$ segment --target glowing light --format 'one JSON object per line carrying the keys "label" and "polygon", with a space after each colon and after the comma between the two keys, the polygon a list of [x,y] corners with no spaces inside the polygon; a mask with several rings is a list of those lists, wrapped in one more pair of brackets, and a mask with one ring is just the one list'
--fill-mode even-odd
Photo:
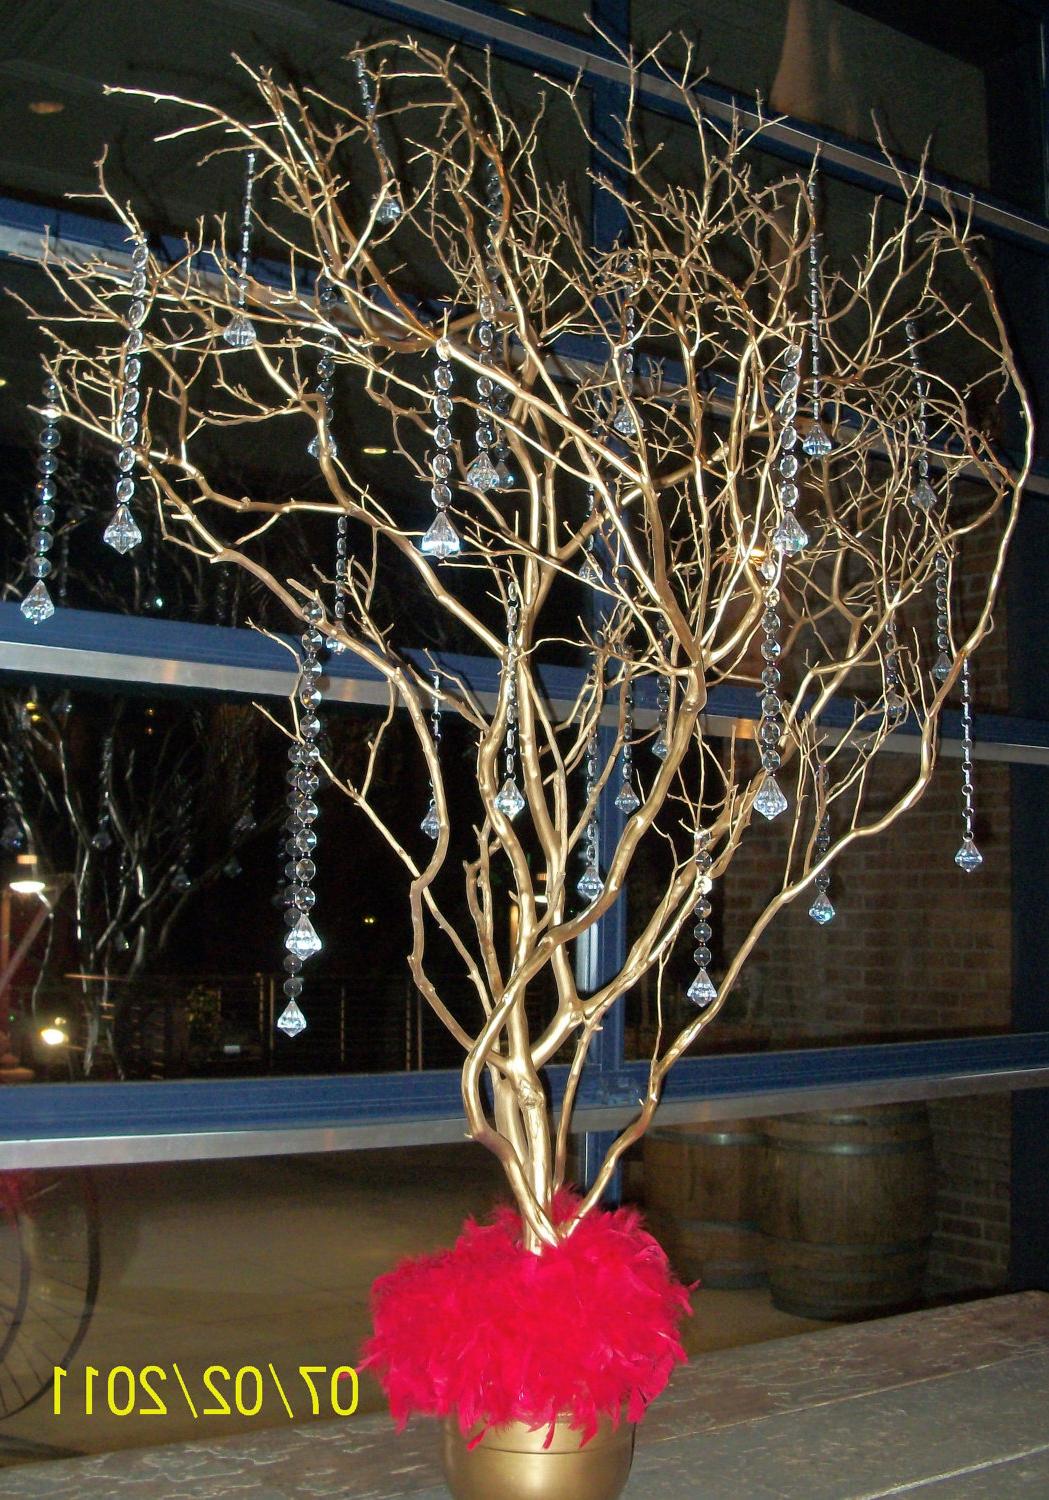
{"label": "glowing light", "polygon": [[39,1034],[41,1039],[46,1045],[54,1047],[67,1044],[69,1040],[68,1034],[57,1024],[42,1028]]}

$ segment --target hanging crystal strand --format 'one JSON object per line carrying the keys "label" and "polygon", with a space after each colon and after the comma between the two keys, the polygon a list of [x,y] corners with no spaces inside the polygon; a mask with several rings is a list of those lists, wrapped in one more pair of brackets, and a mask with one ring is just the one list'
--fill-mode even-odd
{"label": "hanging crystal strand", "polygon": [[949,560],[946,549],[941,545],[935,555],[936,619],[936,642],[938,654],[932,669],[932,676],[936,682],[943,683],[949,677],[952,666],[950,631]]}
{"label": "hanging crystal strand", "polygon": [[820,265],[822,246],[822,235],[815,227],[815,193],[813,192],[812,208],[813,216],[813,227],[808,250],[808,296],[810,308],[810,358],[812,422],[802,444],[803,451],[810,458],[821,459],[831,452],[833,445],[822,423],[823,404],[821,378],[821,286]]}
{"label": "hanging crystal strand", "polygon": [[798,344],[789,344],[784,355],[785,371],[779,383],[783,394],[777,408],[781,419],[778,494],[783,517],[768,535],[768,546],[760,570],[765,582],[761,653],[764,663],[759,703],[761,714],[758,731],[763,779],[752,806],[770,822],[789,806],[775,774],[782,763],[778,747],[783,731],[780,660],[781,650],[778,634],[782,622],[777,610],[781,598],[779,586],[785,554],[797,555],[809,541],[792,512],[798,498],[795,414],[800,380],[798,372],[803,352]]}
{"label": "hanging crystal strand", "polygon": [[323,613],[319,604],[311,601],[304,609],[307,627],[302,636],[303,655],[298,694],[301,709],[296,742],[289,748],[287,843],[286,885],[285,896],[287,905],[284,967],[288,974],[282,987],[288,1003],[275,1024],[290,1037],[298,1034],[308,1024],[297,1002],[304,986],[300,973],[303,963],[323,947],[309,916],[316,900],[312,884],[316,871],[313,855],[318,838],[312,826],[319,813],[314,797],[319,787],[318,764],[321,752],[316,742],[322,727],[316,711],[322,699],[318,683],[321,670],[319,655],[325,640],[317,625]]}
{"label": "hanging crystal strand", "polygon": [[[654,755],[661,760],[665,760],[670,750],[669,737],[670,686],[669,677],[660,674],[657,686],[657,734],[651,748]],[[664,622],[660,624],[660,641],[662,650],[665,655],[669,649],[670,636]]]}
{"label": "hanging crystal strand", "polygon": [[[633,345],[636,335],[637,316],[635,302],[637,287],[635,283],[629,290],[624,311],[625,336],[623,352],[618,358],[618,372],[627,394],[632,397],[634,384],[635,356]],[[638,428],[634,414],[627,402],[620,402],[614,412],[611,425],[617,434],[626,439],[635,439],[638,435]]]}
{"label": "hanging crystal strand", "polygon": [[799,367],[803,352],[798,344],[790,344],[784,354],[785,369],[779,381],[781,394],[776,409],[780,420],[777,495],[782,514],[771,536],[772,547],[783,554],[798,555],[808,544],[809,538],[794,514],[799,498],[799,490],[796,479],[799,464],[796,452],[798,433],[795,423],[800,382]]}
{"label": "hanging crystal strand", "polygon": [[431,404],[435,422],[433,433],[435,449],[431,459],[432,481],[431,498],[436,510],[435,518],[420,540],[419,546],[422,553],[440,560],[459,554],[462,544],[460,535],[446,513],[452,499],[452,489],[449,481],[453,467],[451,455],[452,434],[449,422],[454,410],[451,392],[454,378],[450,362],[451,347],[445,337],[437,341],[435,348],[437,362],[434,374],[434,393]]}
{"label": "hanging crystal strand", "polygon": [[495,805],[510,821],[514,820],[525,806],[525,800],[515,779],[515,754],[518,716],[517,671],[520,643],[518,633],[519,611],[519,597],[515,580],[511,577],[508,588],[507,627],[507,658],[506,662],[507,704],[506,731],[504,743],[504,781],[495,799]]}
{"label": "hanging crystal strand", "polygon": [[973,728],[970,662],[967,655],[963,660],[961,672],[962,781],[963,817],[963,840],[955,856],[955,863],[966,873],[973,873],[983,865],[983,857],[974,840]]}
{"label": "hanging crystal strand", "polygon": [[[322,401],[323,417],[321,429],[313,435],[307,447],[308,455],[319,460],[322,454],[321,431],[324,435],[324,451],[332,460],[337,457],[337,446],[331,434],[332,410],[335,364],[333,354],[337,342],[334,334],[325,330],[320,339],[321,351],[317,365],[318,380],[315,389]],[[327,316],[335,300],[335,287],[323,271],[318,277],[317,286],[318,299],[323,316]]]}
{"label": "hanging crystal strand", "polygon": [[634,725],[634,705],[632,663],[630,657],[624,657],[625,680],[623,689],[624,699],[624,719],[622,737],[622,782],[614,804],[628,818],[640,807],[641,801],[634,784],[633,749]]}
{"label": "hanging crystal strand", "polygon": [[[336,624],[343,624],[346,616],[346,589],[348,578],[348,517],[341,512],[337,519],[337,524],[333,613]],[[329,655],[340,655],[347,649],[345,643],[333,634],[328,639],[327,644]]]}
{"label": "hanging crystal strand", "polygon": [[[491,452],[496,442],[493,395],[494,383],[486,370],[477,380],[478,403],[476,433],[477,455],[466,471],[466,482],[482,493],[500,487],[501,482]],[[488,272],[488,283],[479,305],[480,319],[477,328],[481,364],[489,368],[493,363],[493,348],[495,337],[494,319],[496,307],[497,285],[492,279],[491,270],[495,269],[494,264]],[[494,253],[494,247],[490,238],[487,246],[490,254]]]}
{"label": "hanging crystal strand", "polygon": [[[497,418],[505,417],[509,410],[510,394],[499,384],[489,379],[487,387],[482,389],[483,376],[478,382],[479,394],[488,406],[495,439],[490,452],[495,475],[494,489],[506,490],[514,488],[517,480],[511,469],[512,460],[504,428]],[[500,224],[502,205],[502,190],[498,172],[489,162],[487,174],[487,204],[489,219],[486,247],[486,272],[493,311],[505,309],[506,301],[501,284],[499,268],[496,257],[496,237]],[[481,313],[485,314],[485,304],[482,300]]]}
{"label": "hanging crystal strand", "polygon": [[712,956],[709,944],[712,934],[710,923],[712,908],[710,897],[712,882],[709,872],[712,860],[709,848],[709,834],[698,828],[695,835],[695,859],[698,895],[693,910],[695,921],[693,935],[697,944],[692,957],[698,966],[698,972],[686,992],[688,999],[699,1008],[705,1008],[717,998],[717,990],[709,976],[708,969]]}
{"label": "hanging crystal strand", "polygon": [[914,387],[917,400],[917,414],[914,433],[918,456],[916,460],[917,481],[910,493],[911,502],[918,510],[928,513],[936,506],[938,498],[929,480],[927,409],[928,384],[920,362],[917,344],[917,327],[914,319],[907,319],[905,326],[909,357],[914,379]]}
{"label": "hanging crystal strand", "polygon": [[[439,759],[441,736],[441,715],[440,682],[439,674],[435,671],[432,676],[432,690],[430,719],[435,758]],[[421,830],[430,838],[435,840],[439,837],[441,827],[433,788],[431,785],[431,793],[428,810],[420,825]]]}
{"label": "hanging crystal strand", "polygon": [[255,150],[249,150],[246,155],[245,184],[242,204],[241,237],[237,271],[236,292],[236,311],[222,334],[224,342],[232,348],[245,348],[254,345],[257,337],[256,329],[244,310],[248,285],[248,267],[251,243],[256,156]]}
{"label": "hanging crystal strand", "polygon": [[121,554],[126,554],[142,542],[142,534],[130,506],[136,490],[134,475],[136,456],[134,445],[139,433],[139,422],[142,328],[148,310],[145,299],[148,252],[144,239],[140,236],[135,240],[131,254],[132,275],[130,285],[131,301],[127,311],[128,332],[124,346],[121,395],[117,419],[117,435],[121,445],[117,453],[116,509],[103,534],[103,540]]}
{"label": "hanging crystal strand", "polygon": [[884,706],[890,724],[895,725],[899,723],[906,717],[908,710],[907,702],[900,689],[901,679],[899,663],[899,650],[894,621],[890,616],[885,625],[886,652],[885,663],[885,679],[886,687]]}
{"label": "hanging crystal strand", "polygon": [[368,127],[379,163],[382,180],[375,213],[376,222],[382,224],[393,224],[402,216],[403,209],[391,161],[377,116],[377,106],[371,78],[362,56],[353,58],[353,65]]}
{"label": "hanging crystal strand", "polygon": [[[587,823],[582,850],[584,868],[576,887],[577,891],[589,904],[597,900],[604,891],[604,883],[600,871],[599,843],[600,827],[596,804]],[[588,803],[593,799],[598,778],[598,743],[596,729],[589,737],[586,749],[585,764],[586,776],[585,795]]]}
{"label": "hanging crystal strand", "polygon": [[[829,898],[830,876],[829,870],[824,870],[816,875],[814,883],[817,894],[807,914],[820,926],[824,926],[832,920],[836,914],[835,909]],[[830,814],[826,802],[828,771],[827,763],[821,763],[818,770],[819,785],[823,793],[825,808],[816,839],[816,854],[818,860],[822,860],[828,851],[830,844]]]}
{"label": "hanging crystal strand", "polygon": [[44,380],[42,413],[45,424],[39,435],[37,464],[38,478],[35,489],[35,503],[31,516],[33,527],[30,537],[29,574],[35,581],[20,604],[20,612],[26,620],[33,624],[43,623],[55,613],[55,607],[44,581],[51,574],[53,565],[47,554],[51,549],[54,539],[52,528],[55,520],[53,502],[56,496],[55,472],[58,466],[57,451],[60,439],[57,423],[60,413],[59,400],[60,392],[57,382],[48,374]]}
{"label": "hanging crystal strand", "polygon": [[92,849],[98,852],[105,852],[112,846],[113,840],[110,824],[110,814],[109,805],[114,749],[113,733],[108,733],[103,742],[99,774],[98,819],[95,831],[90,841]]}

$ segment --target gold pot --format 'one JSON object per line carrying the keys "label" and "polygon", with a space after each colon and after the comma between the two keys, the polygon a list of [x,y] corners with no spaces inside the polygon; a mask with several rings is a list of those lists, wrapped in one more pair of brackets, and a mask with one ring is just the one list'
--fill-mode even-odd
{"label": "gold pot", "polygon": [[602,1418],[595,1436],[580,1448],[580,1432],[566,1423],[556,1423],[551,1444],[544,1448],[548,1427],[531,1428],[520,1422],[499,1428],[489,1428],[479,1443],[470,1450],[455,1418],[448,1418],[443,1426],[442,1459],[446,1479],[454,1500],[615,1500],[622,1492],[630,1472],[634,1443],[634,1424],[622,1422],[615,1428],[609,1418]]}

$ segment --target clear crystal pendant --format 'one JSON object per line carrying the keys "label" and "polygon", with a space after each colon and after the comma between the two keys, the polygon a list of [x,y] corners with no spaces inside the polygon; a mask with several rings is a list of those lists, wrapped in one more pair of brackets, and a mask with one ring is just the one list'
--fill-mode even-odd
{"label": "clear crystal pendant", "polygon": [[621,404],[617,409],[613,417],[611,425],[617,434],[625,438],[633,438],[637,436],[637,425],[633,414],[627,404]]}
{"label": "clear crystal pendant", "polygon": [[782,552],[793,555],[799,554],[809,544],[809,536],[800,525],[792,511],[787,511],[771,536],[775,548]]}
{"label": "clear crystal pendant", "polygon": [[[312,438],[307,447],[307,454],[316,459],[320,459],[322,452],[319,433]],[[329,436],[323,450],[331,459],[335,459],[338,454],[337,443]]]}
{"label": "clear crystal pendant", "polygon": [[665,732],[661,732],[652,746],[652,753],[661,760],[665,760],[669,753],[670,746]]}
{"label": "clear crystal pendant", "polygon": [[819,422],[814,422],[802,442],[802,450],[808,457],[817,458],[824,457],[832,451],[833,444],[822,426]]}
{"label": "clear crystal pendant", "polygon": [[461,550],[462,542],[457,530],[444,511],[439,511],[419,542],[420,551],[427,556],[434,556],[441,560],[458,554]]}
{"label": "clear crystal pendant", "polygon": [[632,784],[625,780],[615,800],[615,807],[626,816],[632,815],[642,804]]}
{"label": "clear crystal pendant", "polygon": [[34,624],[39,624],[45,621],[54,614],[55,608],[47,589],[42,580],[38,580],[22,601],[19,609],[25,619]]}
{"label": "clear crystal pendant", "polygon": [[790,806],[774,774],[766,773],[761,787],[754,800],[753,807],[768,820],[772,821]]}
{"label": "clear crystal pendant", "polygon": [[885,698],[885,711],[890,721],[896,723],[905,718],[908,712],[907,702],[895,687],[891,687]]}
{"label": "clear crystal pendant", "polygon": [[592,863],[587,865],[577,884],[576,890],[589,902],[593,902],[603,893],[604,885],[598,866]]}
{"label": "clear crystal pendant", "polygon": [[295,1000],[291,998],[276,1022],[276,1027],[290,1037],[294,1037],[303,1031],[307,1026],[306,1018]]}
{"label": "clear crystal pendant", "polygon": [[937,495],[927,479],[922,477],[911,493],[911,503],[918,509],[926,513],[932,510],[937,504]]}
{"label": "clear crystal pendant", "polygon": [[501,459],[495,466],[495,471],[497,479],[497,487],[502,490],[508,490],[514,488],[516,481],[514,476],[505,461]]}
{"label": "clear crystal pendant", "polygon": [[588,553],[579,571],[579,579],[590,586],[600,586],[603,582],[602,576],[592,556]]}
{"label": "clear crystal pendant", "polygon": [[505,816],[512,821],[516,818],[525,806],[525,800],[513,777],[508,776],[504,782],[495,800],[495,806]]}
{"label": "clear crystal pendant", "polygon": [[377,223],[387,225],[397,222],[403,214],[403,206],[398,195],[391,191],[385,197],[378,208],[375,217]]}
{"label": "clear crystal pendant", "polygon": [[426,815],[420,824],[420,829],[429,837],[434,840],[438,838],[440,831],[440,824],[434,800],[432,798]]}
{"label": "clear crystal pendant", "polygon": [[835,916],[835,909],[828,896],[825,892],[820,892],[809,909],[808,915],[822,927],[830,922]]}
{"label": "clear crystal pendant", "polygon": [[467,470],[466,481],[473,488],[483,492],[493,488],[497,488],[499,484],[499,477],[487,451],[483,449]]}
{"label": "clear crystal pendant", "polygon": [[686,992],[688,999],[699,1008],[704,1008],[717,998],[717,991],[705,968],[701,968]]}
{"label": "clear crystal pendant", "polygon": [[238,349],[250,347],[255,344],[257,337],[256,329],[246,314],[242,312],[236,312],[222,334],[223,341],[230,347]]}
{"label": "clear crystal pendant", "polygon": [[142,542],[142,533],[130,510],[126,504],[119,504],[103,535],[103,540],[121,554],[126,554]]}
{"label": "clear crystal pendant", "polygon": [[301,913],[285,938],[285,947],[295,956],[304,960],[321,950],[322,944],[309,918],[305,913]]}
{"label": "clear crystal pendant", "polygon": [[942,683],[949,677],[952,667],[952,660],[946,651],[941,651],[932,669],[932,674],[935,680]]}
{"label": "clear crystal pendant", "polygon": [[955,856],[955,863],[966,873],[973,873],[983,865],[983,857],[971,836],[966,835]]}

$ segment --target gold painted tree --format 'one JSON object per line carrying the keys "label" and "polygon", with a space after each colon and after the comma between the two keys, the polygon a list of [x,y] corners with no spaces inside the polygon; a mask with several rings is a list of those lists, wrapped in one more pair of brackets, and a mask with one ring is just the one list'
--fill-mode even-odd
{"label": "gold painted tree", "polygon": [[[677,100],[691,123],[685,176],[670,181],[631,100],[613,156],[592,134],[573,90],[562,91],[579,147],[604,165],[590,185],[617,209],[623,232],[614,247],[595,247],[574,200],[543,163],[543,107],[523,126],[498,104],[493,80],[408,43],[364,50],[347,61],[347,94],[328,98],[252,73],[259,104],[248,124],[204,104],[159,97],[179,131],[198,132],[206,152],[251,155],[254,228],[280,243],[286,279],[256,278],[219,227],[214,274],[200,270],[204,225],[173,263],[141,251],[139,292],[113,258],[51,267],[68,315],[50,322],[54,370],[68,417],[105,441],[133,448],[140,489],[172,543],[254,574],[320,642],[349,651],[385,682],[390,706],[360,777],[331,775],[405,867],[415,941],[407,960],[416,986],[464,1049],[462,1087],[469,1132],[501,1159],[534,1247],[572,1230],[552,1221],[551,1198],[565,1171],[571,1112],[594,1033],[644,975],[662,978],[671,950],[696,919],[697,976],[685,1025],[672,1025],[663,986],[647,1088],[634,1122],[618,1135],[579,1213],[594,1206],[623,1152],[650,1124],[669,1069],[716,1018],[760,936],[782,907],[804,893],[818,904],[832,861],[915,806],[934,771],[939,710],[987,629],[1024,476],[997,454],[987,414],[1005,398],[1030,442],[1030,414],[991,286],[968,225],[901,173],[897,202],[876,201],[853,255],[823,263],[811,177],[761,171],[744,132],[704,118],[684,79]],[[773,896],[713,984],[707,975],[711,890],[762,813],[790,825]],[[407,714],[433,798],[428,830],[407,841],[382,814],[374,767],[395,709]],[[655,845],[666,870],[616,971],[586,993],[572,957],[623,895],[631,870]],[[232,444],[296,441],[314,424],[302,493],[276,499],[229,486],[223,456]],[[988,525],[1000,544],[964,627],[948,618],[952,580],[966,536]],[[348,538],[338,578],[319,543],[312,570],[284,576],[276,539],[328,516]],[[916,750],[905,790],[870,801],[880,751],[906,721]],[[434,682],[442,722],[471,745],[474,809],[466,817],[434,731]],[[712,733],[710,694],[731,682],[757,691],[761,718]],[[415,652],[423,625],[492,666],[488,682]],[[467,978],[473,1013],[449,1005],[429,960],[438,933]],[[382,483],[365,480],[349,428],[392,449]],[[542,672],[551,661],[574,666],[581,686],[571,705],[551,701]],[[594,820],[619,795],[618,838],[601,865]],[[564,1102],[548,1104],[542,1072],[555,1056],[570,1058]],[[537,1025],[526,1000],[541,981],[557,996]],[[108,198],[133,239],[143,233],[133,211]],[[313,715],[311,668],[298,724]]]}

